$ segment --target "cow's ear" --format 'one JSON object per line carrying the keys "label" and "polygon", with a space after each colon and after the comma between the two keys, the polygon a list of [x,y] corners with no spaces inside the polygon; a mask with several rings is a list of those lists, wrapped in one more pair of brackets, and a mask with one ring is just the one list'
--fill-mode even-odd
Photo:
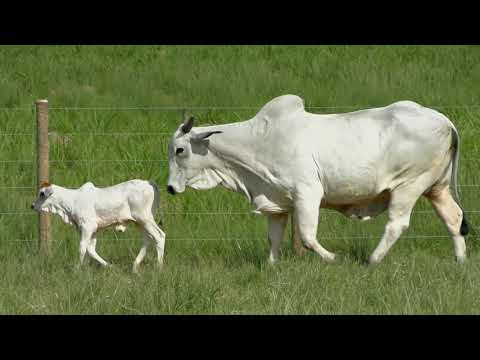
{"label": "cow's ear", "polygon": [[212,135],[215,134],[219,134],[223,132],[221,131],[207,131],[209,132],[205,132],[197,134],[192,134],[191,139],[195,141],[201,141],[206,139]]}
{"label": "cow's ear", "polygon": [[181,129],[184,134],[185,134],[189,133],[193,126],[195,120],[196,119],[192,116],[186,123],[182,125]]}

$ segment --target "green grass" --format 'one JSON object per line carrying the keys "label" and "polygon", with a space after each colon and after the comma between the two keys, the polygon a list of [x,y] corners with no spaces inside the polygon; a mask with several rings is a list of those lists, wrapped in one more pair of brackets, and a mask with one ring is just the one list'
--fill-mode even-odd
{"label": "green grass", "polygon": [[[457,125],[461,139],[460,184],[479,184],[480,149],[478,144],[480,107],[461,107],[467,105],[480,105],[480,46],[101,46],[23,47],[0,46],[0,132],[17,135],[0,135],[0,258],[2,269],[0,292],[0,313],[13,314],[79,313],[176,314],[210,313],[219,314],[433,314],[480,313],[480,265],[479,240],[473,235],[467,237],[468,262],[461,266],[454,262],[452,242],[443,226],[424,198],[416,205],[410,227],[379,266],[371,268],[362,264],[378,243],[386,219],[385,215],[364,224],[328,211],[321,211],[318,237],[324,247],[341,255],[339,264],[327,265],[311,252],[303,257],[294,256],[289,239],[283,242],[281,261],[273,268],[267,262],[266,218],[251,214],[246,198],[220,188],[203,192],[190,189],[183,195],[171,197],[164,190],[168,172],[165,161],[169,136],[154,133],[171,133],[179,124],[182,112],[174,110],[107,110],[112,107],[184,106],[204,124],[233,122],[250,118],[269,99],[288,92],[304,97],[307,106],[355,106],[335,109],[314,109],[318,113],[347,111],[409,99],[425,105],[448,105],[440,109]],[[76,270],[79,236],[58,218],[52,218],[53,254],[49,259],[40,257],[37,250],[37,216],[28,208],[35,196],[34,99],[48,98],[50,105],[50,129],[67,138],[66,144],[52,138],[50,153],[52,182],[74,188],[90,180],[102,187],[134,178],[153,179],[161,187],[161,216],[167,236],[164,272],[155,271],[155,252],[150,248],[140,276],[131,275],[131,265],[141,245],[141,236],[132,225],[124,235],[108,231],[98,237],[98,253],[116,266],[102,270],[92,261],[81,271]],[[478,187],[461,187],[462,202],[467,211],[479,211]],[[93,135],[89,133],[140,132],[144,135]],[[193,109],[212,106],[253,107],[249,109]],[[471,212],[468,217],[473,227],[480,223],[479,213]],[[105,108],[101,110],[63,110],[58,107]],[[91,161],[123,159],[128,162]]]}

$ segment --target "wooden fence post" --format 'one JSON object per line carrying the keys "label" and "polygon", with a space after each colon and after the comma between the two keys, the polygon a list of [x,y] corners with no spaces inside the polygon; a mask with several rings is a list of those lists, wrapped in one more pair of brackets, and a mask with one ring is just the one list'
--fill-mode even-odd
{"label": "wooden fence post", "polygon": [[[48,100],[37,100],[36,103],[37,138],[37,190],[39,189],[41,184],[49,180],[49,153],[48,130]],[[50,254],[51,248],[50,223],[50,218],[49,214],[43,213],[39,213],[39,247],[42,254],[46,255]]]}

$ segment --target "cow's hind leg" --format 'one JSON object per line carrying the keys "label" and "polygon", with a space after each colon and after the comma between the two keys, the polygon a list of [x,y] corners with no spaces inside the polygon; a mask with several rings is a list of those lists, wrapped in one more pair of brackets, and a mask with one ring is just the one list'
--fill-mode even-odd
{"label": "cow's hind leg", "polygon": [[299,234],[298,225],[295,220],[295,217],[292,210],[291,217],[291,236],[293,249],[295,253],[299,256],[301,256],[305,255],[307,251],[303,244]]}
{"label": "cow's hind leg", "polygon": [[407,186],[400,187],[392,191],[388,212],[388,220],[382,237],[379,244],[371,255],[369,260],[370,264],[379,264],[384,257],[401,235],[409,226],[411,213],[416,202],[425,190],[424,179],[428,178],[427,174],[423,177],[419,178],[419,180]]}
{"label": "cow's hind leg", "polygon": [[428,198],[438,215],[445,224],[453,239],[455,255],[458,262],[463,262],[466,258],[466,247],[464,238],[461,233],[461,227],[463,216],[463,211],[455,201],[450,192],[448,185],[441,188],[433,188],[430,192],[424,195]]}
{"label": "cow's hind leg", "polygon": [[268,236],[270,243],[271,247],[270,249],[269,260],[272,264],[278,260],[281,242],[283,238],[288,218],[288,214],[270,214],[268,217]]}

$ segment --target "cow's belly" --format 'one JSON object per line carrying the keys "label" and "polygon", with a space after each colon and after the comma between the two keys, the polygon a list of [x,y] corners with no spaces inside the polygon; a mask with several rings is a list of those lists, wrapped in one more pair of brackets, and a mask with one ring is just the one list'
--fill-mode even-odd
{"label": "cow's belly", "polygon": [[324,198],[326,202],[339,205],[367,202],[377,197],[382,190],[379,190],[374,178],[365,181],[363,178],[361,182],[356,179],[348,179],[350,180],[340,179],[329,182],[325,188]]}
{"label": "cow's belly", "polygon": [[390,198],[390,191],[384,191],[373,197],[356,201],[352,201],[349,203],[343,203],[341,204],[328,202],[326,199],[322,200],[321,207],[333,209],[348,217],[361,220],[368,220],[375,217],[388,209]]}

